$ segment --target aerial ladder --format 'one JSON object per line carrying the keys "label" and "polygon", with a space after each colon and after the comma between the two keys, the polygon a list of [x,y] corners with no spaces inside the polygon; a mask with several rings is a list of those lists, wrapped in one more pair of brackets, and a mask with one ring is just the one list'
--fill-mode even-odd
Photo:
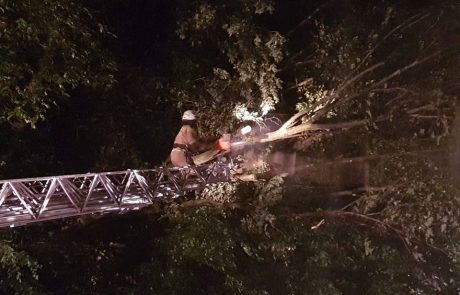
{"label": "aerial ladder", "polygon": [[231,180],[232,163],[217,161],[212,163],[197,166],[177,167],[172,168],[162,167],[151,169],[82,174],[5,180],[0,180],[0,227],[14,227],[36,222],[90,214],[116,212],[121,213],[133,210],[138,210],[160,200],[170,200],[184,195],[189,192],[203,190],[207,185]]}

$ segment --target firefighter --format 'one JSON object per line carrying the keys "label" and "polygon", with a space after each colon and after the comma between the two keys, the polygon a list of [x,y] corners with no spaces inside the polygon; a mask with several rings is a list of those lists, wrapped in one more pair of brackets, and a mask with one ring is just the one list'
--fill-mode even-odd
{"label": "firefighter", "polygon": [[192,110],[188,110],[183,113],[182,120],[182,126],[174,141],[173,148],[170,155],[172,165],[180,167],[194,164],[191,156],[194,154],[215,148],[222,150],[230,150],[230,143],[221,138],[216,142],[208,142],[201,140],[198,136],[196,129],[196,117]]}

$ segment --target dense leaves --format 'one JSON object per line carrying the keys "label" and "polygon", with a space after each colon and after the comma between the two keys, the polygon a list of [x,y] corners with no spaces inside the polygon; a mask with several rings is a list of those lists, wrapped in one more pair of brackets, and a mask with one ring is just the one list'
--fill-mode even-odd
{"label": "dense leaves", "polygon": [[[185,79],[180,79],[183,84],[179,92],[180,105],[196,108],[201,114],[205,122],[204,128],[206,132],[225,131],[237,120],[259,120],[273,110],[280,99],[281,80],[277,77],[278,65],[283,59],[284,55],[283,51],[284,37],[278,32],[259,27],[255,21],[257,15],[273,13],[274,5],[271,1],[251,1],[241,0],[230,4],[226,1],[211,2],[197,1],[185,1],[180,16],[177,33],[187,43],[183,44],[190,48],[192,54],[188,54],[186,58],[192,63],[186,70]],[[176,71],[178,76],[182,78],[184,69],[178,67]],[[205,57],[199,53],[204,49],[213,54]],[[216,116],[227,119],[219,122],[215,121]],[[198,69],[190,72],[195,64]],[[205,112],[204,109],[210,109],[213,113]],[[180,59],[176,63],[183,63]]]}
{"label": "dense leaves", "polygon": [[108,34],[105,27],[93,19],[92,15],[87,9],[72,1],[2,1],[0,8],[1,16],[0,20],[1,40],[0,51],[1,57],[0,66],[1,84],[0,95],[2,106],[0,117],[1,122],[25,122],[35,126],[36,122],[45,118],[47,109],[60,103],[69,96],[69,91],[77,87],[83,86],[104,89],[113,83],[113,74],[114,66],[109,53],[102,48],[101,44]]}

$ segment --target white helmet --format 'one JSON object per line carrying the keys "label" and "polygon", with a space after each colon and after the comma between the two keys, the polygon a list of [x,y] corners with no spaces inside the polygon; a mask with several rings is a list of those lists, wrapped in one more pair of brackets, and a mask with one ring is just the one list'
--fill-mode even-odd
{"label": "white helmet", "polygon": [[192,110],[188,110],[183,113],[182,120],[194,120],[196,119],[195,115]]}

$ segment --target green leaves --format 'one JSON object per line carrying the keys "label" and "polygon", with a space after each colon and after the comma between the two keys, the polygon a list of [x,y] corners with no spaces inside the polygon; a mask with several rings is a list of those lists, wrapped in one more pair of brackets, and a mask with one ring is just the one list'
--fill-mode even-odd
{"label": "green leaves", "polygon": [[114,63],[110,59],[110,54],[101,47],[102,41],[108,37],[106,30],[100,30],[103,26],[94,22],[89,11],[71,0],[59,1],[28,1],[16,1],[9,4],[1,19],[5,24],[0,45],[0,53],[2,57],[0,61],[0,100],[3,106],[0,115],[0,122],[20,120],[34,126],[35,122],[45,119],[48,109],[61,103],[67,99],[71,90],[77,87],[90,87],[102,90],[110,86],[113,82]]}
{"label": "green leaves", "polygon": [[[255,15],[272,13],[274,6],[273,1],[257,0],[242,0],[229,3],[224,1],[184,4],[178,24],[178,32],[179,38],[184,40],[184,44],[194,49],[179,53],[187,56],[186,60],[194,59],[196,63],[184,68],[185,63],[181,62],[175,74],[178,78],[178,95],[186,93],[187,99],[178,96],[178,102],[182,105],[182,101],[187,101],[187,108],[193,108],[199,111],[202,124],[201,129],[208,134],[217,129],[224,130],[232,129],[238,120],[260,120],[270,112],[274,110],[280,99],[281,81],[277,76],[278,66],[284,58],[284,48],[285,38],[278,32],[260,28],[255,21]],[[212,54],[205,56],[201,54],[203,49]],[[213,109],[213,112],[205,112],[204,109]],[[189,80],[190,74],[195,78]],[[222,117],[227,118],[224,123]]]}
{"label": "green leaves", "polygon": [[26,252],[15,249],[9,241],[2,240],[0,243],[0,291],[11,294],[40,294],[40,290],[37,288],[38,282],[38,271],[39,267],[36,261],[34,261]]}

